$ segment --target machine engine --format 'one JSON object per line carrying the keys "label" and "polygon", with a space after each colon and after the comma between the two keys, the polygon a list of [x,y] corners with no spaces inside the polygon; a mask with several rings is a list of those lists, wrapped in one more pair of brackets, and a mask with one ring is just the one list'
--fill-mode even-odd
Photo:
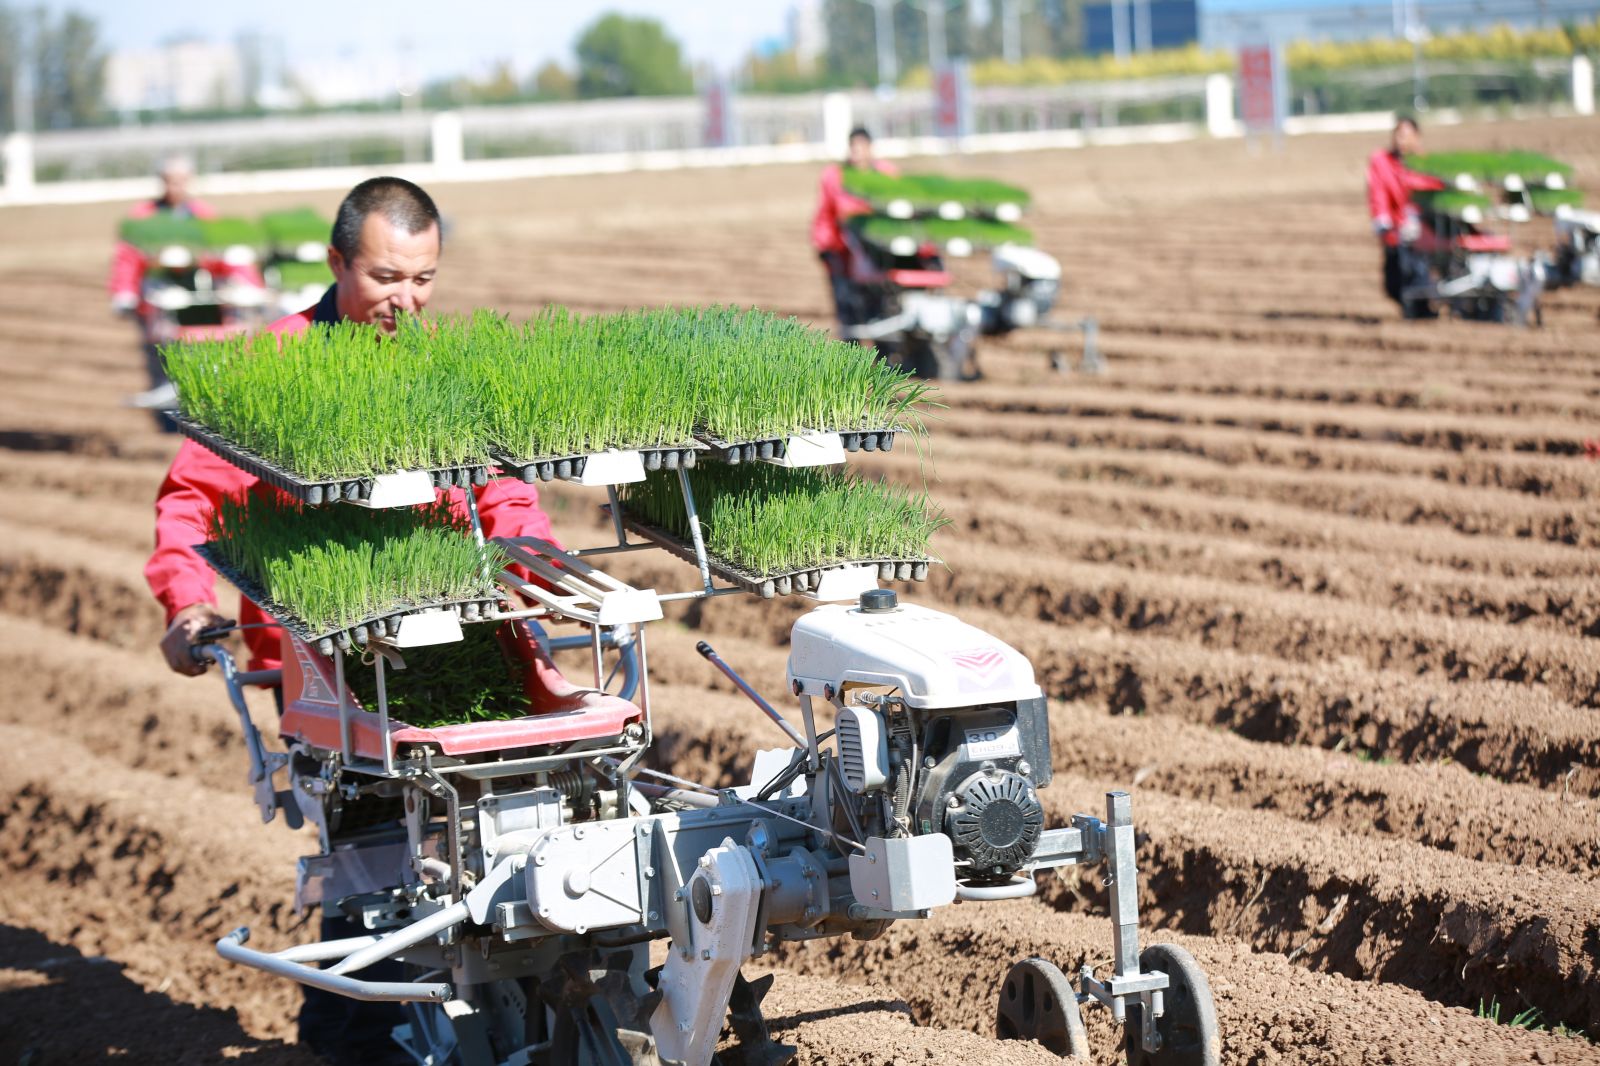
{"label": "machine engine", "polygon": [[1049,315],[1059,292],[1061,269],[1059,260],[1036,248],[1006,243],[992,252],[992,264],[1005,283],[1002,290],[986,290],[979,294],[978,301],[981,311],[981,332],[986,335],[998,335],[1037,325]]}
{"label": "machine engine", "polygon": [[892,589],[864,593],[859,606],[825,606],[800,619],[793,629],[789,671],[791,684],[802,696],[820,696],[832,703],[844,788],[856,799],[853,815],[867,832],[888,838],[942,834],[950,840],[959,880],[970,885],[1007,883],[1032,859],[1045,823],[1036,789],[1049,782],[1051,771],[1046,703],[1026,659],[1011,647],[949,615],[914,605],[900,605]]}

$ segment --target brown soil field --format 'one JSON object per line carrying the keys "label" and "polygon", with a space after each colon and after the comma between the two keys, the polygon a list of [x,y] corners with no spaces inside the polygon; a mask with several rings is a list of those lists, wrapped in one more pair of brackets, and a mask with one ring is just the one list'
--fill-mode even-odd
{"label": "brown soil field", "polygon": [[[1550,293],[1542,330],[1399,320],[1383,299],[1360,190],[1368,137],[1291,139],[1280,153],[1212,142],[940,160],[934,166],[1002,175],[1034,190],[1039,243],[1064,261],[1063,311],[1098,316],[1109,369],[1101,377],[1052,371],[1050,353],[1078,342],[1033,332],[981,344],[982,382],[947,387],[926,448],[857,458],[859,468],[928,488],[953,521],[936,543],[948,566],[904,593],[988,629],[1029,655],[1052,702],[1056,780],[1043,794],[1051,821],[1102,810],[1105,790],[1130,789],[1140,837],[1144,939],[1186,945],[1210,975],[1229,1064],[1600,1063],[1600,466],[1584,458],[1584,440],[1600,436],[1600,291]],[[217,958],[214,939],[244,922],[269,949],[310,938],[316,927],[291,911],[294,860],[314,845],[258,818],[244,784],[244,748],[220,684],[168,674],[154,650],[162,619],[142,580],[155,488],[177,442],[119,401],[143,386],[133,327],[106,314],[102,280],[118,206],[7,209],[0,222],[0,665],[11,681],[0,705],[0,1062],[312,1062],[294,1043],[295,988]],[[805,240],[814,171],[766,168],[439,187],[450,224],[436,307],[530,313],[555,300],[591,311],[663,303],[751,303],[826,324],[831,308]],[[1072,970],[1110,959],[1105,892],[1093,871],[1064,870],[1024,902],[958,905],[871,942],[819,942],[759,961],[778,978],[766,1011],[805,1063],[1044,1063],[1043,1049],[994,1043],[994,999],[1007,966],[1036,953]],[[720,600],[671,612],[651,645],[662,768],[728,783],[777,735],[692,649],[704,638],[769,694],[780,691],[788,629],[804,603]],[[1563,156],[1600,197],[1600,127],[1591,120],[1541,120],[1429,130],[1430,147],[1527,147]],[[562,485],[545,492],[559,534],[571,544],[604,534],[595,492]],[[687,588],[683,565],[642,554],[618,563],[621,577]],[[1099,1062],[1117,1060],[1109,1018],[1089,1012]],[[243,197],[220,205],[232,212],[338,197]]]}

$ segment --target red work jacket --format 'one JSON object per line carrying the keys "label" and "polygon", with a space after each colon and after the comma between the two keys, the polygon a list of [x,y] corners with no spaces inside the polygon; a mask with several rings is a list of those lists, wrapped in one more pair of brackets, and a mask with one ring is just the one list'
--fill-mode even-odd
{"label": "red work jacket", "polygon": [[[196,603],[217,604],[215,573],[192,549],[209,539],[209,519],[222,498],[247,492],[274,493],[274,489],[191,440],[183,441],[156,498],[155,548],[144,570],[149,587],[165,610],[168,625],[178,610]],[[500,479],[475,490],[485,536],[534,536],[555,542],[548,515],[540,507],[537,488],[513,479]],[[245,629],[242,634],[251,657],[247,670],[268,669],[280,666],[280,628]],[[304,332],[315,321],[331,320],[332,288],[320,304],[272,323],[266,330],[279,335]],[[243,625],[270,621],[253,603],[242,598],[238,621]],[[465,517],[466,507],[462,489],[454,488],[445,493],[455,511]]]}
{"label": "red work jacket", "polygon": [[1442,189],[1443,183],[1432,177],[1412,171],[1405,166],[1403,159],[1388,149],[1374,151],[1369,160],[1367,178],[1367,194],[1371,220],[1381,233],[1386,244],[1394,247],[1398,239],[1398,229],[1408,214],[1415,214],[1416,210],[1410,199],[1412,191]]}
{"label": "red work jacket", "polygon": [[[811,239],[814,249],[819,253],[837,252],[847,254],[848,250],[840,228],[841,221],[856,215],[871,213],[872,208],[868,203],[846,192],[842,184],[842,166],[836,163],[828,165],[822,172],[819,185],[819,198],[811,229]],[[875,160],[873,166],[880,173],[897,176],[898,170],[894,165],[882,160]]]}

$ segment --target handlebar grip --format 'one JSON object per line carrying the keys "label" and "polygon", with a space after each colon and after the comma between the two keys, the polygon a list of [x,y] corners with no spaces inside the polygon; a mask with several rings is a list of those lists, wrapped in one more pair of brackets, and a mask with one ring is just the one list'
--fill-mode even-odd
{"label": "handlebar grip", "polygon": [[697,653],[708,659],[715,654],[714,650],[708,642],[702,640],[697,643],[696,648]]}

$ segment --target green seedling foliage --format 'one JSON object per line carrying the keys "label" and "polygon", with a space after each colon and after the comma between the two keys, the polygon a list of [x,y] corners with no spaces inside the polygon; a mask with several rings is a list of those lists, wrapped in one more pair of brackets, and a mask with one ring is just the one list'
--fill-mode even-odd
{"label": "green seedling foliage", "polygon": [[198,223],[203,247],[210,249],[223,249],[235,246],[260,247],[266,243],[265,233],[258,224],[248,219],[233,217],[202,220]]}
{"label": "green seedling foliage", "polygon": [[251,493],[223,499],[211,518],[210,538],[225,562],[260,586],[272,603],[296,616],[316,635],[349,627],[369,618],[431,602],[494,596],[492,576],[505,564],[502,554],[494,547],[479,548],[463,520],[443,501],[421,507],[371,511],[350,507],[306,508],[277,494]]}
{"label": "green seedling foliage", "polygon": [[[689,475],[708,553],[759,578],[853,561],[884,560],[918,560],[930,558],[929,539],[950,520],[932,508],[926,496],[894,484],[864,479],[845,472],[813,468],[794,470],[764,464],[755,467],[697,466]],[[677,474],[655,473],[620,492],[626,513],[685,540],[692,539]]]}
{"label": "green seedling foliage", "polygon": [[1477,209],[1482,219],[1487,219],[1492,211],[1492,203],[1488,198],[1480,194],[1450,189],[1445,190],[1413,192],[1413,198],[1423,211],[1459,218],[1470,209]]}
{"label": "green seedling foliage", "polygon": [[305,243],[329,244],[332,228],[332,222],[308,206],[264,213],[259,220],[269,240],[274,246],[282,248],[293,248]]}
{"label": "green seedling foliage", "polygon": [[792,318],[737,308],[660,309],[587,317],[555,307],[519,326],[489,312],[430,320],[404,319],[391,339],[368,327],[346,323],[285,337],[207,339],[170,345],[163,351],[184,415],[309,481],[365,477],[397,470],[483,463],[496,453],[521,462],[624,448],[686,446],[697,433],[728,441],[771,439],[805,432],[891,429],[921,435],[923,409],[932,405],[932,389],[858,345],[841,342]]}
{"label": "green seedling foliage", "polygon": [[1509,177],[1519,177],[1531,184],[1543,184],[1550,175],[1571,176],[1573,171],[1571,166],[1541,153],[1518,150],[1493,152],[1468,151],[1433,153],[1408,158],[1406,162],[1414,170],[1452,183],[1462,174],[1481,182],[1499,184]]}
{"label": "green seedling foliage", "polygon": [[272,265],[271,269],[276,271],[278,288],[285,290],[298,290],[313,286],[326,287],[331,285],[335,282],[331,271],[325,261],[305,262],[286,260]]}
{"label": "green seedling foliage", "polygon": [[865,241],[885,247],[897,238],[905,236],[917,241],[944,245],[955,239],[965,239],[975,248],[992,248],[1004,244],[1033,245],[1033,234],[1025,228],[1006,223],[980,218],[949,220],[934,218],[903,220],[874,215],[857,217],[850,223]]}
{"label": "green seedling foliage", "polygon": [[305,479],[318,480],[364,477],[401,470],[479,464],[489,459],[483,400],[465,383],[460,349],[435,343],[434,331],[422,321],[405,319],[391,339],[369,326],[346,322],[331,326],[315,326],[301,334],[206,339],[167,346],[163,351],[169,377],[178,388],[182,413]]}
{"label": "green seedling foliage", "polygon": [[1581,191],[1573,189],[1555,189],[1537,187],[1528,189],[1529,201],[1534,211],[1543,214],[1552,214],[1562,206],[1576,208],[1583,206],[1583,197]]}
{"label": "green seedling foliage", "polygon": [[946,202],[957,202],[970,212],[987,213],[1006,203],[1025,208],[1031,200],[1030,193],[1019,187],[990,179],[954,177],[930,174],[887,175],[875,170],[868,170],[846,166],[842,171],[842,184],[845,191],[879,207],[895,200],[906,200],[917,211],[933,211]]}
{"label": "green seedling foliage", "polygon": [[[390,716],[420,729],[479,721],[508,720],[527,716],[532,711],[525,689],[526,667],[508,658],[496,636],[499,625],[475,624],[464,626],[462,641],[403,650],[405,669],[385,668],[385,687]],[[367,710],[378,710],[376,679],[371,667],[347,665],[345,676],[351,692]]]}
{"label": "green seedling foliage", "polygon": [[127,219],[120,224],[119,234],[122,240],[146,252],[158,252],[163,248],[174,246],[197,248],[204,246],[204,235],[200,221],[191,217],[176,217],[168,213],[157,213],[145,218]]}

